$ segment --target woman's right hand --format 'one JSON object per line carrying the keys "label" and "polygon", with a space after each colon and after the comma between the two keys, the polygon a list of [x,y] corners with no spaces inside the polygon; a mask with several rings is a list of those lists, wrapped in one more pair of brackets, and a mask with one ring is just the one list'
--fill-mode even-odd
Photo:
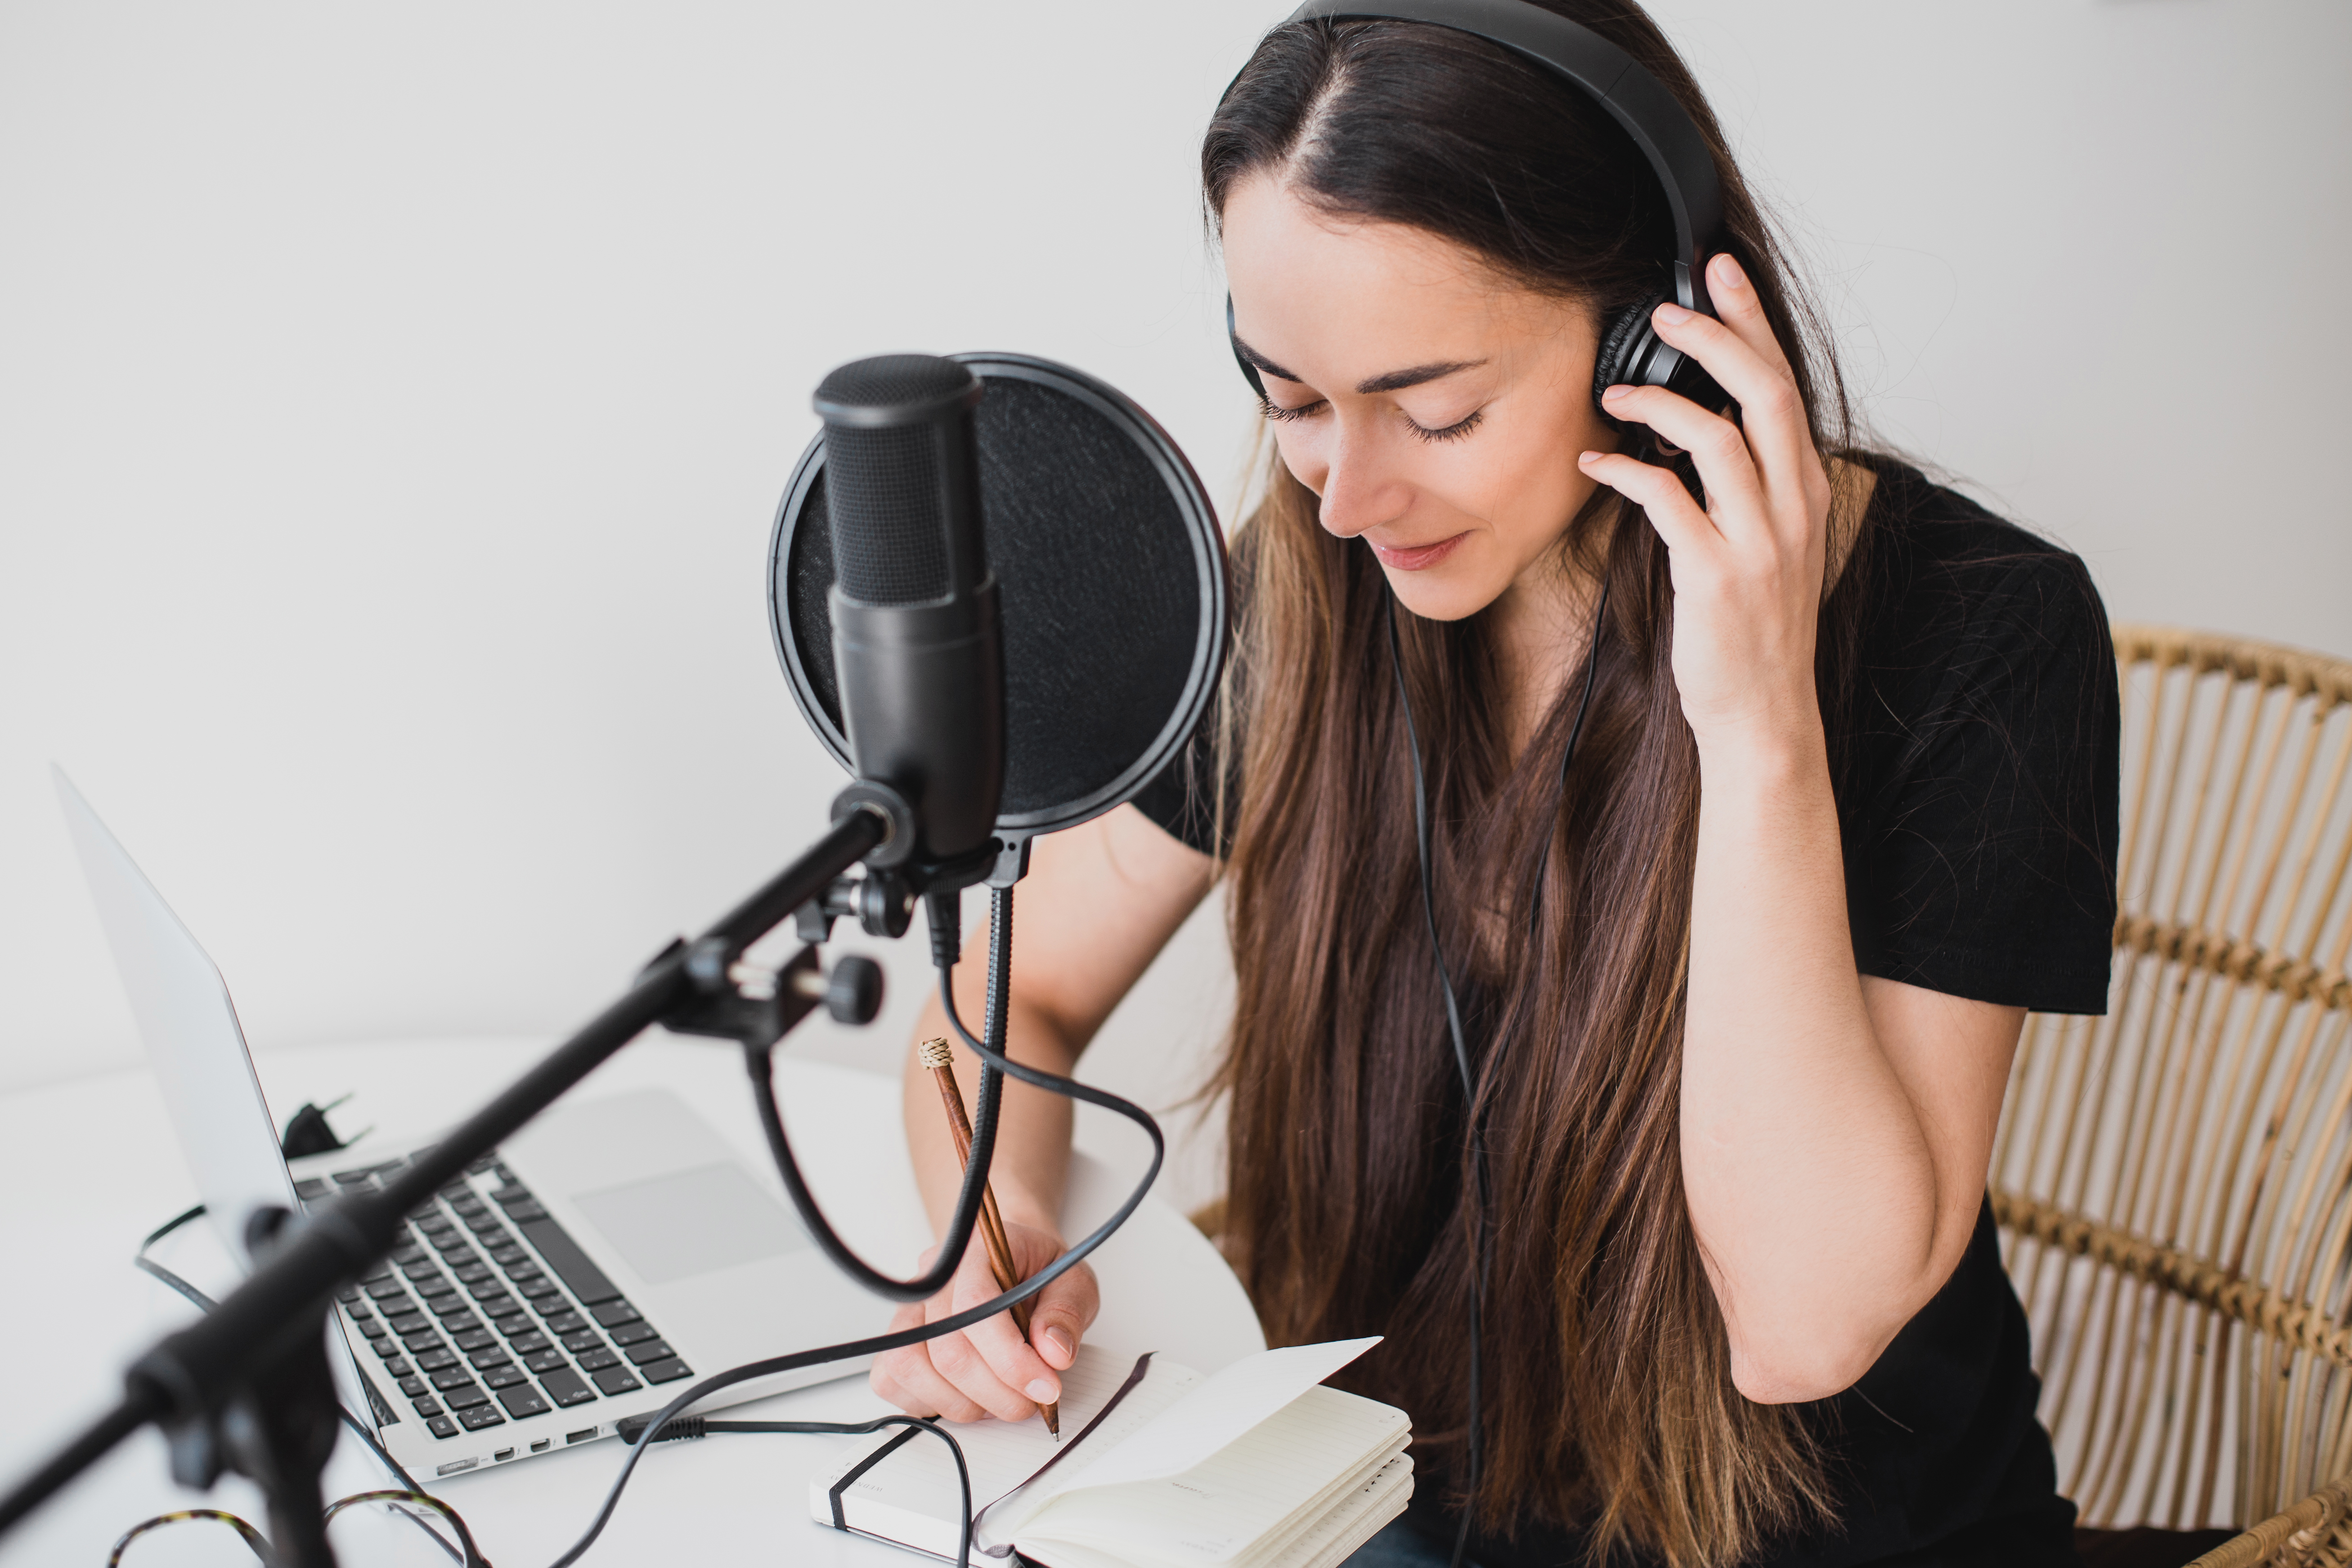
{"label": "woman's right hand", "polygon": [[[1056,1279],[1036,1296],[1029,1340],[1023,1339],[1009,1312],[1000,1312],[969,1328],[881,1354],[868,1374],[874,1392],[908,1414],[969,1423],[989,1416],[1017,1423],[1035,1415],[1038,1405],[1060,1398],[1060,1373],[1071,1366],[1081,1337],[1099,1311],[1099,1290],[1092,1269],[1083,1262]],[[976,1227],[962,1263],[943,1291],[927,1301],[902,1305],[891,1319],[892,1332],[938,1321],[982,1304],[1002,1292],[992,1274],[983,1240]],[[1066,1249],[1057,1234],[1007,1219],[1004,1232],[1024,1280],[1047,1266]],[[925,1251],[920,1267],[929,1268],[938,1249]]]}

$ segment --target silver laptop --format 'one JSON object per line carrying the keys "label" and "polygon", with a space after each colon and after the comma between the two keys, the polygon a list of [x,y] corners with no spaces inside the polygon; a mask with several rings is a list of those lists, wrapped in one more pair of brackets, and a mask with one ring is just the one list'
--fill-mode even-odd
{"label": "silver laptop", "polygon": [[[411,1219],[393,1256],[340,1297],[336,1321],[350,1355],[337,1372],[352,1414],[373,1422],[386,1450],[420,1479],[474,1470],[613,1435],[617,1422],[657,1412],[687,1380],[743,1363],[881,1332],[889,1309],[832,1268],[792,1212],[731,1154],[723,1139],[671,1093],[650,1090],[552,1107]],[[65,815],[154,1071],[211,1223],[243,1266],[246,1218],[257,1207],[316,1205],[340,1189],[373,1186],[433,1142],[431,1135],[287,1162],[221,973],[61,770],[52,768]],[[706,1403],[729,1405],[845,1375],[865,1363],[841,1362],[733,1386]]]}

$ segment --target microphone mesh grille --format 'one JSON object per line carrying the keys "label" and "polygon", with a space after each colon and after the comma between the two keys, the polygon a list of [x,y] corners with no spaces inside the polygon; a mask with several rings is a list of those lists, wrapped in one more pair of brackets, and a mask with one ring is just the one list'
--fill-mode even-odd
{"label": "microphone mesh grille", "polygon": [[[988,393],[975,413],[982,497],[989,557],[1001,589],[1007,707],[1006,771],[1000,821],[1059,810],[1107,786],[1146,753],[1178,707],[1192,672],[1203,610],[1192,536],[1167,479],[1130,431],[1096,408],[1055,388],[1015,377],[982,373]],[[842,723],[826,590],[836,578],[854,593],[827,517],[842,505],[839,434],[826,434],[825,466],[806,495],[773,591],[816,704],[837,731]]]}
{"label": "microphone mesh grille", "polygon": [[848,363],[835,370],[820,384],[815,394],[818,402],[861,407],[887,408],[927,404],[951,398],[971,386],[973,374],[959,361],[928,355],[903,354],[874,357]]}
{"label": "microphone mesh grille", "polygon": [[849,597],[869,604],[890,605],[937,600],[949,592],[950,574],[939,426],[925,423],[884,428],[828,427],[825,436],[831,521],[840,586]]}

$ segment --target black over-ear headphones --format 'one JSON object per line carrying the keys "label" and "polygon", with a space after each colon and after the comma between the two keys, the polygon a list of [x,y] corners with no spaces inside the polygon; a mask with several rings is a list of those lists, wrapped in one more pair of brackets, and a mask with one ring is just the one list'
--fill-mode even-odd
{"label": "black over-ear headphones", "polygon": [[[1704,279],[1705,264],[1716,247],[1722,215],[1720,193],[1713,154],[1704,136],[1674,95],[1622,49],[1583,26],[1523,0],[1306,0],[1283,25],[1310,20],[1404,20],[1445,26],[1486,39],[1546,68],[1597,101],[1629,133],[1645,156],[1664,188],[1675,226],[1676,253],[1660,287],[1648,298],[1618,313],[1602,332],[1591,386],[1595,402],[1613,384],[1664,386],[1711,410],[1727,410],[1732,401],[1697,363],[1657,338],[1650,317],[1665,299],[1714,317]],[[1237,365],[1261,400],[1266,396],[1260,371],[1244,357],[1236,335],[1230,293],[1225,305],[1229,335]]]}

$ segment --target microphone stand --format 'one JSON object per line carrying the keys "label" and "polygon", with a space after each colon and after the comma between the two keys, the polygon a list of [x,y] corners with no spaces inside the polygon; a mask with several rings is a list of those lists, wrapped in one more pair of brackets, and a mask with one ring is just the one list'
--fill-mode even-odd
{"label": "microphone stand", "polygon": [[801,949],[769,996],[744,995],[730,974],[745,949],[806,904],[823,898],[838,876],[892,838],[911,839],[912,816],[895,802],[843,801],[834,826],[798,859],[692,943],[678,940],[654,959],[626,992],[514,1084],[373,1192],[354,1192],[298,1221],[283,1208],[259,1209],[247,1223],[259,1267],[205,1317],[163,1340],[128,1368],[122,1400],[0,1501],[0,1535],[140,1427],[152,1420],[166,1431],[174,1480],[202,1489],[230,1469],[256,1480],[268,1495],[274,1568],[334,1568],[325,1534],[320,1478],[336,1440],[337,1406],[325,1332],[334,1291],[387,1253],[406,1218],[652,1024],[769,1046],[824,1000],[846,1021],[868,1022],[879,1004],[878,971],[866,959],[842,959],[828,988],[810,946]]}

